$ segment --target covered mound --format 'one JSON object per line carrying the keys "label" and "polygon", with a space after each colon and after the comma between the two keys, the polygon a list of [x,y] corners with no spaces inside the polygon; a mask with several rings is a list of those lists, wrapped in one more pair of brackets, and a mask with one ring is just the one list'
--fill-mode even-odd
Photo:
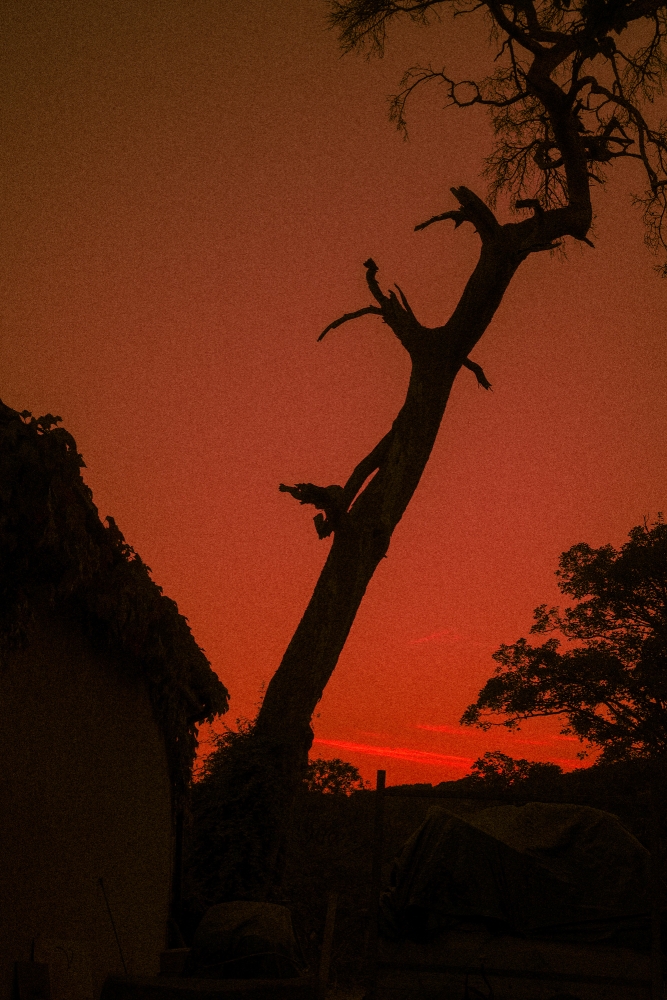
{"label": "covered mound", "polygon": [[[522,806],[505,805],[486,809],[464,819],[442,808],[431,809],[426,820],[406,843],[394,865],[391,891],[382,895],[379,932],[390,940],[428,941],[447,929],[483,924],[502,933],[566,941],[619,941],[638,948],[648,944],[652,893],[649,852],[610,814],[587,806],[531,802]],[[661,907],[666,896],[660,886]]]}
{"label": "covered mound", "polygon": [[271,978],[284,979],[297,977],[305,970],[305,963],[293,931],[290,910],[284,906],[265,902],[236,901],[218,904],[210,908],[201,921],[194,937],[193,948],[188,960],[186,972],[193,977],[220,979]]}

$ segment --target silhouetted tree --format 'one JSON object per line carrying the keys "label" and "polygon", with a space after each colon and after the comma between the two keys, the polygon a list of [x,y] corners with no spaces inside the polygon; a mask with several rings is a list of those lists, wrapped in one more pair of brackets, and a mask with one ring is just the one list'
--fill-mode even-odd
{"label": "silhouetted tree", "polygon": [[457,782],[457,786],[477,788],[483,788],[489,791],[504,791],[521,789],[525,785],[547,781],[562,774],[562,770],[559,765],[549,762],[532,762],[525,759],[516,759],[499,751],[489,751],[472,763],[471,774]]}
{"label": "silhouetted tree", "polygon": [[[250,719],[238,718],[236,731],[225,725],[222,732],[212,734],[213,750],[206,758],[198,778],[191,789],[191,806],[192,820],[188,829],[186,859],[186,897],[202,911],[203,903],[211,901],[211,875],[218,880],[222,874],[227,895],[236,898],[254,898],[258,895],[254,875],[262,866],[263,837],[256,832],[264,830],[264,810],[276,805],[264,787],[267,768],[271,767],[278,780],[282,761],[264,759],[261,746],[254,737],[254,724]],[[302,792],[347,795],[367,787],[356,767],[337,758],[333,760],[314,759],[308,764],[299,787]],[[241,811],[229,794],[235,783],[240,783],[247,798]],[[274,857],[274,863],[282,869],[287,858],[284,851]],[[273,794],[280,793],[280,781],[276,780]]]}
{"label": "silhouetted tree", "polygon": [[[223,806],[229,829],[237,829],[243,817],[251,817],[244,842],[257,863],[240,881],[227,862],[210,875],[211,893],[219,899],[240,890],[266,898],[279,872],[291,803],[305,773],[312,739],[311,716],[335,667],[367,587],[418,484],[433,447],[454,380],[463,366],[473,372],[482,387],[491,387],[483,370],[468,357],[488,326],[518,268],[532,254],[555,249],[567,238],[587,243],[592,219],[590,187],[617,158],[635,157],[644,169],[647,191],[642,197],[649,247],[666,248],[663,225],[667,203],[667,125],[651,125],[644,112],[664,77],[667,6],[660,0],[376,0],[343,0],[330,4],[330,18],[346,51],[367,47],[381,53],[388,22],[403,15],[425,23],[430,14],[451,13],[479,20],[479,44],[495,46],[495,72],[484,80],[457,82],[443,70],[412,68],[392,106],[393,119],[403,129],[405,102],[419,84],[433,80],[443,83],[451,106],[483,105],[490,110],[496,143],[485,169],[490,179],[490,206],[465,186],[450,189],[458,205],[432,217],[415,229],[445,220],[472,225],[480,238],[480,257],[451,316],[442,326],[428,328],[419,321],[401,290],[385,292],[378,281],[378,266],[371,258],[364,263],[371,302],[333,321],[320,336],[359,316],[376,315],[387,325],[410,356],[411,373],[405,401],[390,430],[341,485],[319,486],[307,483],[279,487],[319,511],[314,522],[320,539],[333,535],[330,551],[308,607],[267,689],[249,741],[238,742],[239,766],[232,768]],[[530,216],[501,224],[491,209],[501,191],[513,195],[513,209]]]}
{"label": "silhouetted tree", "polygon": [[309,762],[304,780],[308,791],[326,794],[349,795],[354,791],[360,791],[369,787],[369,783],[364,781],[358,769],[353,765],[338,758],[327,760],[318,758]]}
{"label": "silhouetted tree", "polygon": [[[558,573],[560,590],[577,601],[563,611],[542,605],[535,610],[531,633],[559,632],[569,645],[561,652],[559,639],[553,636],[540,646],[531,646],[523,637],[512,645],[502,645],[493,656],[499,665],[480,693],[476,703],[468,707],[460,722],[487,729],[493,724],[516,728],[523,719],[544,716],[563,716],[567,723],[561,732],[574,735],[601,751],[600,763],[662,756],[667,750],[667,526],[660,516],[654,524],[634,527],[620,551],[609,545],[594,549],[582,542],[561,555]],[[505,714],[505,721],[492,723],[488,715]]]}

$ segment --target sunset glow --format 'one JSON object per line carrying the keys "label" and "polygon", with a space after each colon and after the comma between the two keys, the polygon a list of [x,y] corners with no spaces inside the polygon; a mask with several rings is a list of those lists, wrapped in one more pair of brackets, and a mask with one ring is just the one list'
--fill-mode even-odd
{"label": "sunset glow", "polygon": [[[109,5],[80,0],[74,5],[14,5],[5,36],[5,94],[10,94],[3,131],[3,299],[0,398],[14,409],[61,415],[87,463],[83,473],[103,518],[109,513],[184,615],[231,696],[230,711],[213,729],[253,715],[309,600],[331,540],[318,540],[311,510],[278,489],[280,483],[340,484],[387,431],[402,404],[409,376],[409,356],[377,316],[367,315],[316,339],[333,319],[370,304],[363,263],[372,253],[384,291],[399,282],[420,321],[435,326],[447,320],[477,260],[480,243],[472,227],[443,222],[417,233],[414,225],[455,206],[449,187],[463,183],[485,197],[484,164],[493,134],[480,108],[443,111],[439,88],[424,89],[408,107],[408,142],[388,122],[388,100],[409,65],[442,62],[446,39],[450,71],[464,80],[488,58],[460,23],[398,24],[382,61],[342,56],[319,2],[227,4],[216,2]],[[666,509],[667,283],[656,276],[632,195],[644,182],[633,160],[610,170],[607,187],[594,186],[594,248],[570,241],[566,258],[534,253],[522,266],[473,355],[494,387],[485,393],[469,370],[460,371],[427,469],[368,590],[315,718],[312,756],[345,757],[370,781],[383,766],[388,784],[458,779],[488,749],[575,768],[580,743],[559,733],[564,720],[533,720],[516,733],[464,729],[458,721],[494,669],[493,651],[529,633],[536,605],[564,603],[554,576],[560,554],[577,542],[622,545],[630,528]],[[510,220],[509,205],[499,203],[498,219]],[[650,111],[665,116],[664,97]]]}

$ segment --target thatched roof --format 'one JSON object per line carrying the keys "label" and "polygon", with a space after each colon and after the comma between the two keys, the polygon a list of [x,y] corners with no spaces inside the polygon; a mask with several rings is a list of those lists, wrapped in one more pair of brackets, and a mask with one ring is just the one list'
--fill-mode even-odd
{"label": "thatched roof", "polygon": [[113,653],[126,669],[145,680],[156,718],[164,734],[174,790],[174,808],[179,808],[185,800],[197,747],[196,725],[228,710],[228,691],[216,676],[177,607],[150,578],[150,570],[128,544],[110,516],[103,524],[79,468],[85,467],[74,440],[51,414],[35,419],[29,412],[18,413],[0,401],[0,660],[12,648],[25,643],[29,624],[38,609],[52,608],[75,620],[95,645]]}

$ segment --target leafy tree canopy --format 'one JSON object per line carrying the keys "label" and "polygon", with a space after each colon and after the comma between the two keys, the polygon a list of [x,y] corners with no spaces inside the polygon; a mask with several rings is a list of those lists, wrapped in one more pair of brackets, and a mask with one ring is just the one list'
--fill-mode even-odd
{"label": "leafy tree canopy", "polygon": [[[216,787],[231,768],[237,767],[236,754],[249,746],[253,736],[254,722],[244,718],[238,718],[236,731],[225,725],[223,732],[212,734],[213,751],[206,758],[197,783],[212,787]],[[303,784],[307,791],[327,794],[350,795],[353,791],[362,790],[369,787],[369,783],[364,781],[356,767],[338,758],[329,760],[319,758],[309,761]]]}
{"label": "leafy tree canopy", "polygon": [[499,751],[489,751],[476,760],[471,769],[472,773],[462,780],[474,787],[483,787],[502,791],[517,788],[527,783],[556,777],[564,773],[558,764],[547,762],[532,762],[525,759],[516,759]]}
{"label": "leafy tree canopy", "polygon": [[[485,168],[492,208],[501,191],[516,197],[515,208],[553,209],[565,206],[576,197],[576,182],[568,160],[575,146],[583,147],[589,181],[604,183],[606,167],[621,157],[638,159],[643,168],[646,189],[632,199],[643,208],[647,244],[654,252],[667,250],[665,225],[667,221],[667,118],[650,124],[643,108],[662,92],[666,63],[667,5],[659,0],[468,0],[332,0],[329,21],[338,32],[344,50],[362,49],[382,56],[389,21],[402,15],[422,24],[447,14],[480,18],[495,50],[494,73],[480,80],[454,80],[444,67],[414,66],[405,73],[399,94],[392,99],[391,118],[405,131],[405,103],[418,85],[433,80],[443,85],[450,106],[465,107],[479,105],[489,108],[496,142]],[[667,264],[656,269],[666,276]]]}
{"label": "leafy tree canopy", "polygon": [[[488,729],[493,724],[517,729],[521,720],[543,716],[563,716],[567,721],[563,734],[574,734],[601,752],[600,763],[661,756],[667,749],[667,525],[660,514],[655,523],[636,526],[629,532],[629,541],[618,550],[609,544],[595,550],[585,543],[576,544],[560,557],[559,588],[576,602],[562,611],[542,605],[535,610],[531,633],[558,632],[568,645],[561,650],[561,641],[554,636],[541,645],[532,647],[523,637],[511,646],[503,644],[493,656],[498,664],[494,676],[487,681],[474,704],[468,707],[460,723]],[[505,721],[493,723],[488,716],[506,714]]]}
{"label": "leafy tree canopy", "polygon": [[364,782],[357,768],[353,765],[337,758],[332,760],[316,759],[309,762],[305,782],[308,791],[340,795],[349,795],[354,791],[361,790],[370,787],[368,782]]}
{"label": "leafy tree canopy", "polygon": [[[204,908],[222,900],[266,898],[254,889],[253,877],[268,864],[282,868],[285,862],[284,844],[277,855],[267,859],[263,831],[267,816],[281,800],[281,784],[285,767],[273,744],[256,733],[256,720],[237,718],[235,731],[225,724],[222,732],[212,734],[211,741],[214,748],[207,756],[198,778],[192,785],[192,819],[187,848],[188,894]],[[339,759],[331,761],[320,760],[311,761],[300,787],[303,791],[343,796],[366,787],[356,767]],[[247,806],[239,813],[233,813],[225,794],[233,777],[243,780],[247,796]]]}

